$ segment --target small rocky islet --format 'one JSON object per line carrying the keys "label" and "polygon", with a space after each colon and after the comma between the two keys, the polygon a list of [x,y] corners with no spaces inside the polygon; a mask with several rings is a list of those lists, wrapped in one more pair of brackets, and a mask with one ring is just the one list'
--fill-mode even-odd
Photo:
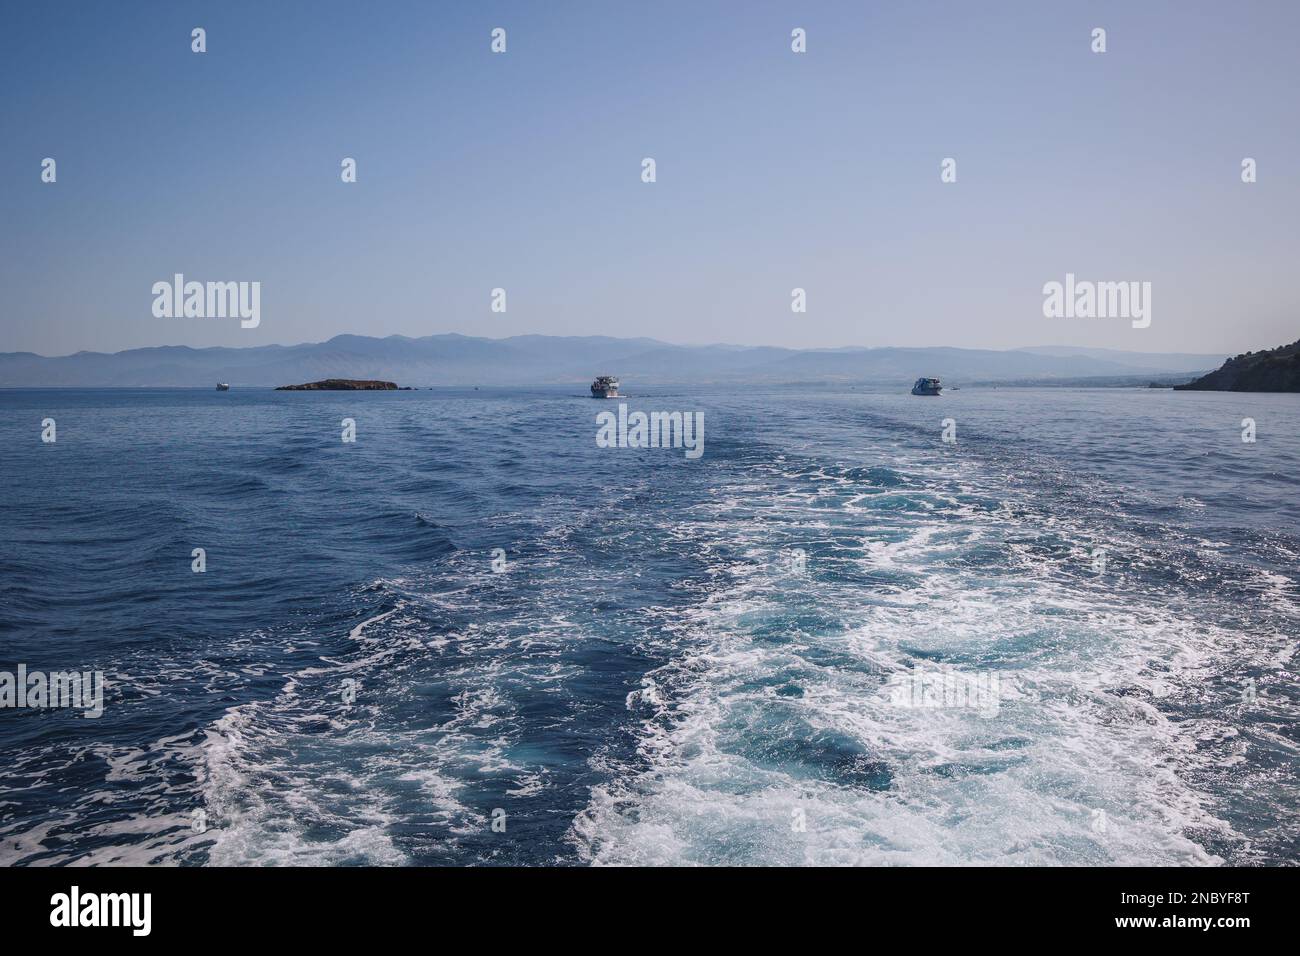
{"label": "small rocky islet", "polygon": [[392,382],[376,380],[326,379],[319,381],[294,385],[279,386],[274,390],[295,391],[337,390],[345,391],[358,390],[374,391],[387,390],[414,390],[410,387],[400,387]]}

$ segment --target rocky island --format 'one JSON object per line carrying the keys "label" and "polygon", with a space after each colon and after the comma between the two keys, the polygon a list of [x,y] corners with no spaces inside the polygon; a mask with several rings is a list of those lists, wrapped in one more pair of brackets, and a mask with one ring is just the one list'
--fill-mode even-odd
{"label": "rocky island", "polygon": [[1189,383],[1175,386],[1177,390],[1218,390],[1260,392],[1300,392],[1300,341],[1262,352],[1248,352],[1226,360],[1220,368]]}
{"label": "rocky island", "polygon": [[328,379],[314,382],[296,385],[278,386],[276,390],[304,391],[309,390],[413,390],[409,387],[399,389],[395,383],[386,381],[374,380]]}

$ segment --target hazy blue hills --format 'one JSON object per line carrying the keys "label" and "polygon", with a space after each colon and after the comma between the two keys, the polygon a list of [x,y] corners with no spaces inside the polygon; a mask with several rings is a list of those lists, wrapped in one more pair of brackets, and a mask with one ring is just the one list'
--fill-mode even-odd
{"label": "hazy blue hills", "polygon": [[919,376],[936,376],[951,384],[1096,378],[1117,379],[1178,375],[1189,378],[1218,366],[1224,356],[1045,347],[1005,351],[949,348],[888,348],[794,349],[721,345],[679,346],[644,338],[520,336],[499,339],[444,334],[421,337],[340,335],[321,343],[240,348],[167,346],[110,353],[81,352],[57,358],[28,353],[0,353],[0,387],[86,387],[211,386],[224,381],[235,387],[265,387],[334,378],[388,380],[403,385],[503,385],[586,384],[599,373],[620,376],[627,387],[636,384],[846,382],[909,383]]}

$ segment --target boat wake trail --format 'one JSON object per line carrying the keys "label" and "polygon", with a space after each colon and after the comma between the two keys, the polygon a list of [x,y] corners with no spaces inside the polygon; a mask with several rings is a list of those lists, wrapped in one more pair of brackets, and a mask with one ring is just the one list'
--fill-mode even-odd
{"label": "boat wake trail", "polygon": [[[1297,717],[1296,699],[1283,692],[1277,661],[1294,651],[1295,584],[1272,575],[1262,593],[1258,576],[1208,543],[1150,523],[1136,529],[1123,512],[1125,493],[1064,473],[1047,462],[999,463],[970,454],[943,462],[902,451],[882,469],[779,456],[747,462],[678,528],[698,542],[727,582],[685,615],[666,665],[649,673],[626,702],[642,730],[636,754],[607,785],[598,786],[570,833],[582,859],[599,864],[809,864],[1194,865],[1279,859],[1292,847],[1295,811],[1242,812],[1251,803],[1295,807],[1293,786],[1276,772],[1296,757],[1296,742],[1277,733]],[[980,676],[997,691],[992,706],[898,694],[934,678],[969,683]],[[1241,628],[1243,607],[1254,609],[1248,633]],[[1268,701],[1251,690],[1269,685]]]}

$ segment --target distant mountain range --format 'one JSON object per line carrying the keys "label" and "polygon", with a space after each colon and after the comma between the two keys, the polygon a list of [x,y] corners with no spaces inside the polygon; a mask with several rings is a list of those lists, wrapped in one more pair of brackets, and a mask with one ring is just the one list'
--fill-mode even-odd
{"label": "distant mountain range", "polygon": [[1221,390],[1263,392],[1300,392],[1300,341],[1270,350],[1244,353],[1229,359],[1218,369],[1190,383],[1176,387],[1189,390]]}
{"label": "distant mountain range", "polygon": [[880,348],[794,349],[724,345],[680,346],[644,338],[517,336],[498,340],[443,333],[424,337],[339,335],[325,342],[286,346],[274,345],[243,348],[166,346],[109,353],[82,352],[57,358],[28,353],[0,353],[0,387],[86,387],[213,386],[222,381],[237,387],[267,387],[332,378],[389,380],[405,386],[583,384],[599,374],[621,376],[625,386],[638,384],[848,382],[909,383],[919,376],[939,377],[949,384],[1107,379],[1121,382],[1160,377],[1186,380],[1215,367],[1224,359],[1219,355],[1146,353],[1066,347],[1044,347],[1004,351],[951,348]]}

